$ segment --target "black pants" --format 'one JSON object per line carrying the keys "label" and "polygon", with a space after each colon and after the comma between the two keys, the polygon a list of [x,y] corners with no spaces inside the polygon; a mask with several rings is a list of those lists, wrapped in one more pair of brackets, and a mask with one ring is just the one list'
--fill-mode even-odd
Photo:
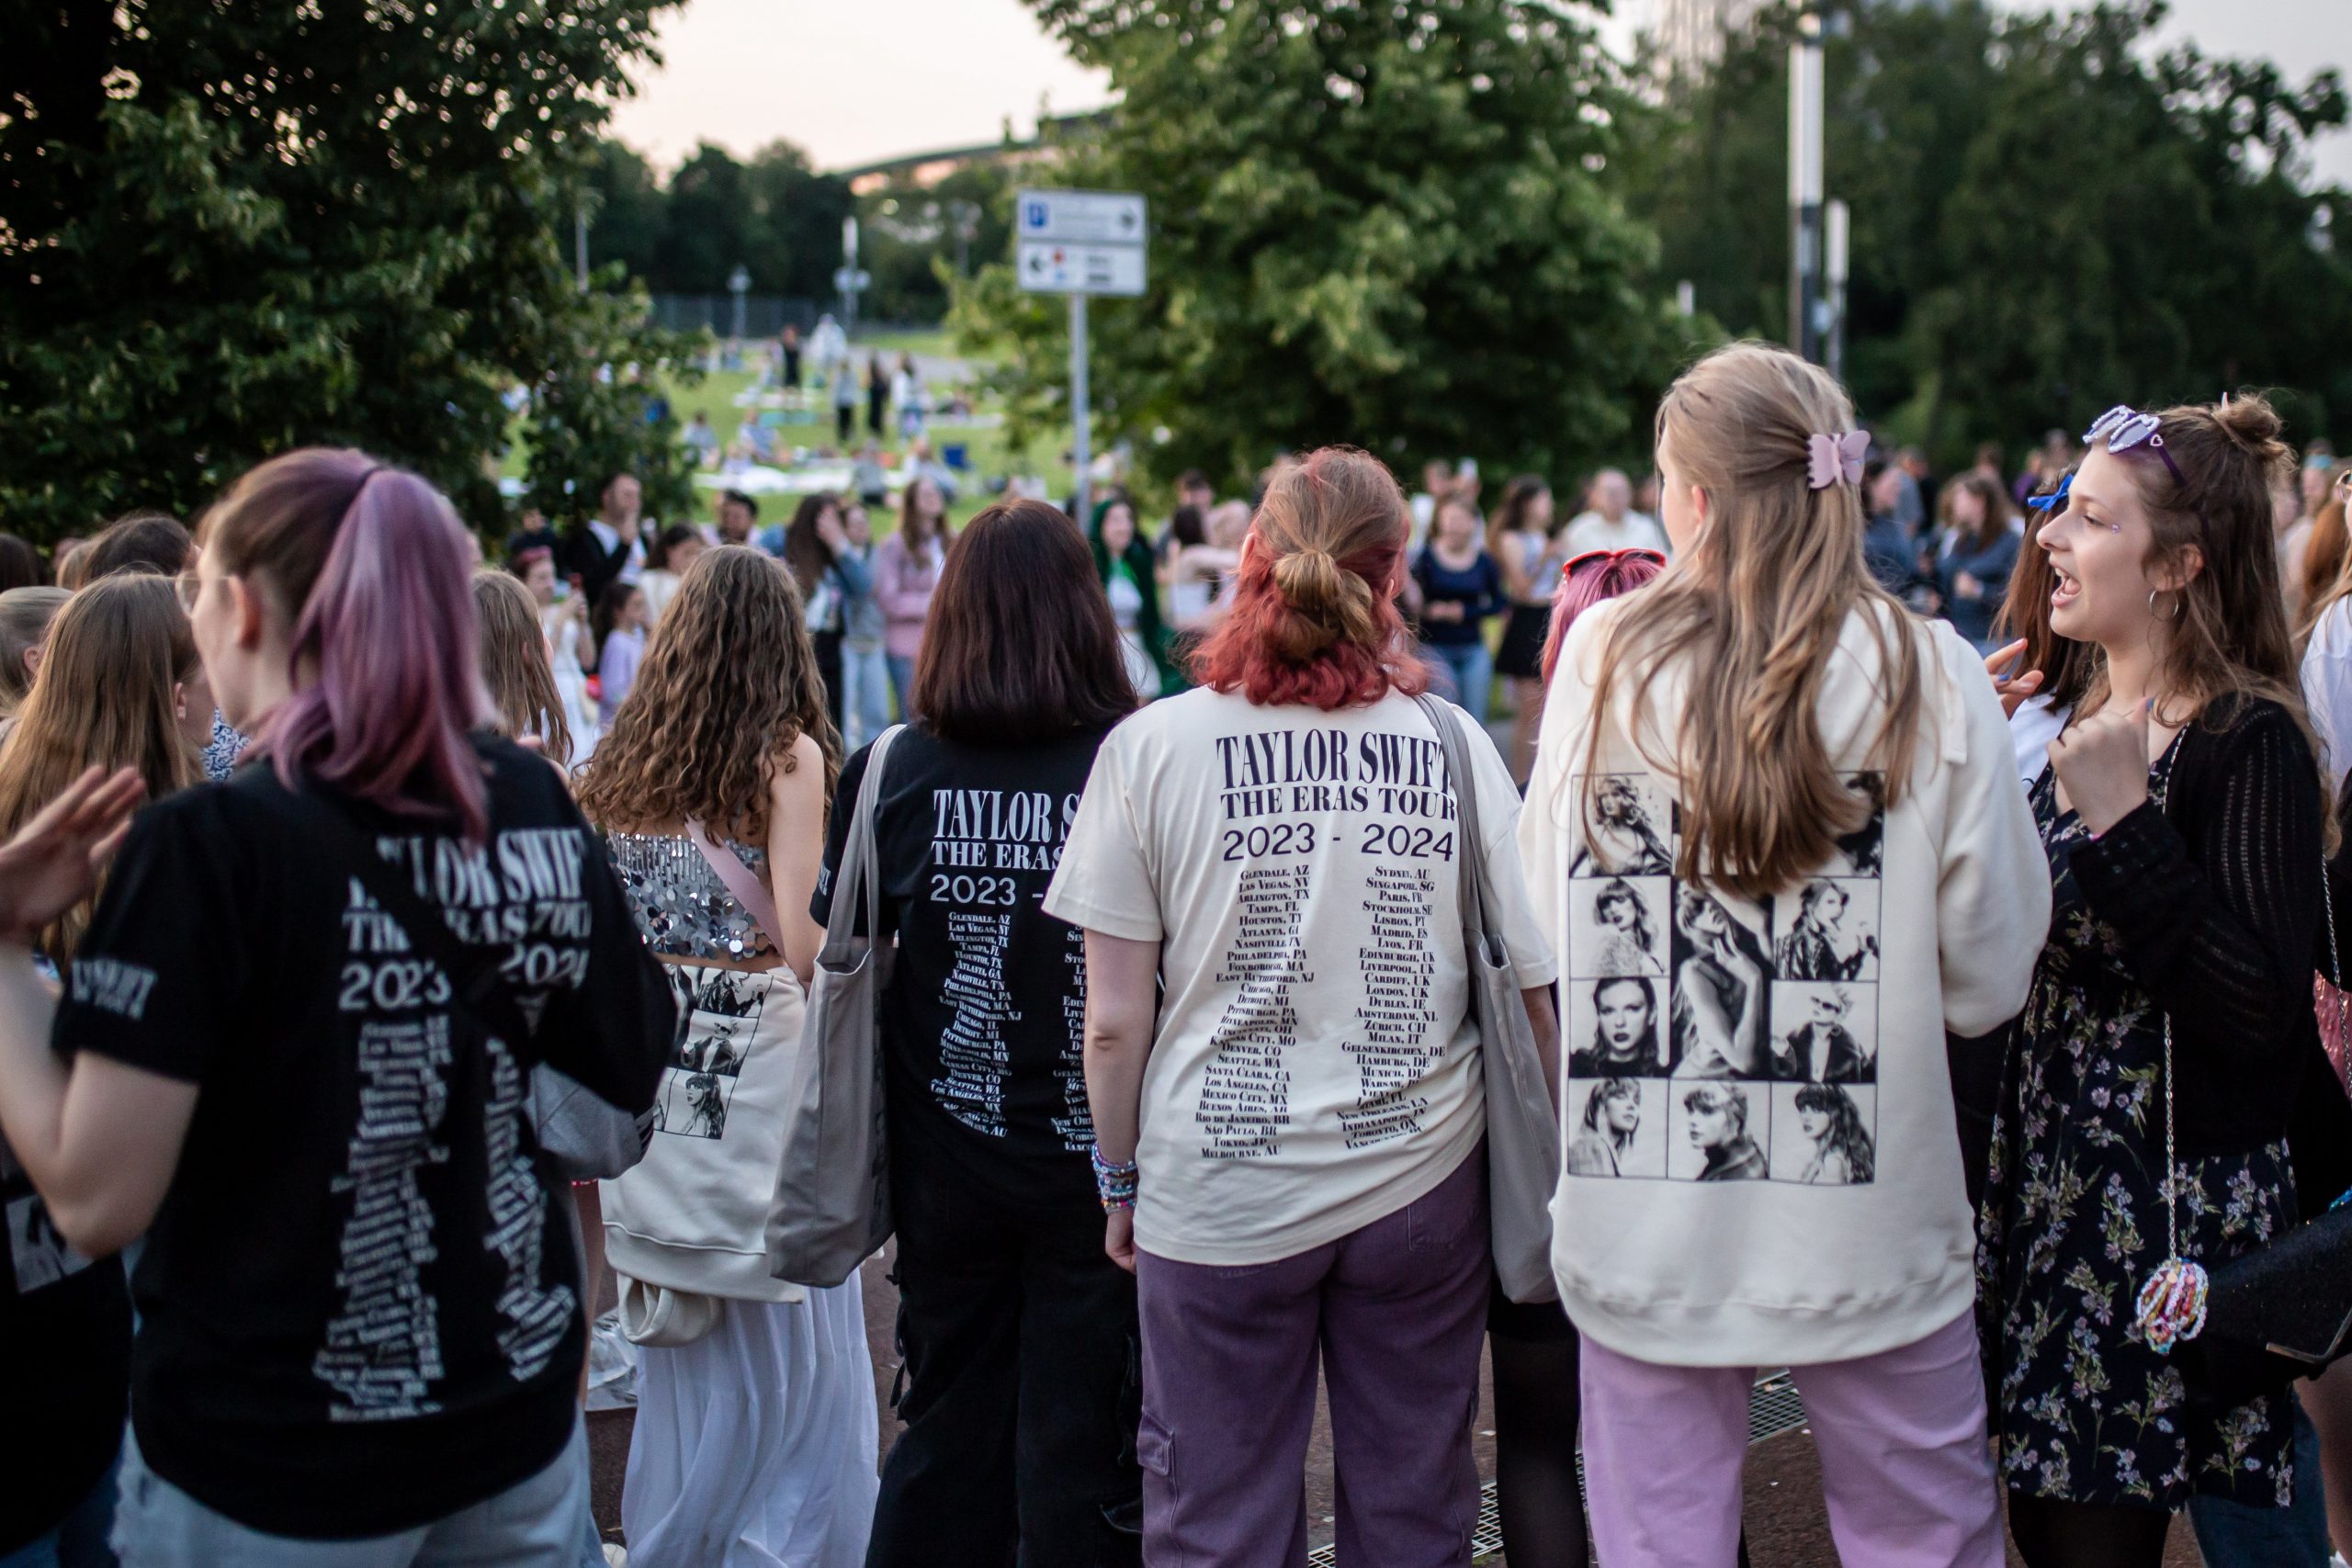
{"label": "black pants", "polygon": [[842,731],[844,723],[843,687],[842,632],[836,630],[819,630],[812,633],[811,641],[830,716],[837,735]]}
{"label": "black pants", "polygon": [[904,1381],[896,1408],[908,1426],[884,1461],[867,1568],[1131,1568],[1140,1561],[1140,1472],[1134,1457],[1140,1385],[1135,1280],[1103,1255],[1102,1213],[1089,1201],[1055,1209],[1018,1209],[924,1156],[918,1133],[902,1119],[893,1125],[893,1202],[898,1231],[899,1334]]}
{"label": "black pants", "polygon": [[854,434],[855,423],[855,405],[848,403],[836,403],[835,409],[837,445],[844,448],[848,446]]}

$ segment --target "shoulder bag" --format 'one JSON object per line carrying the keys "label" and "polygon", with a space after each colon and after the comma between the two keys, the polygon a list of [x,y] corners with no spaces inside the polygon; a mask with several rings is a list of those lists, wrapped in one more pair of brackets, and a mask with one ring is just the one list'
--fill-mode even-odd
{"label": "shoulder bag", "polygon": [[1559,1182],[1562,1161],[1558,1117],[1546,1087],[1516,966],[1498,931],[1500,917],[1485,862],[1476,781],[1463,728],[1449,704],[1425,694],[1417,700],[1440,738],[1457,803],[1459,899],[1472,1010],[1480,1029],[1487,1106],[1491,1240],[1496,1274],[1508,1298],[1521,1303],[1555,1301],[1558,1290],[1552,1265],[1551,1202]]}
{"label": "shoulder bag", "polygon": [[775,1277],[797,1284],[828,1288],[842,1282],[886,1243],[892,1230],[877,1006],[895,955],[895,944],[876,940],[880,921],[880,875],[875,821],[887,754],[904,726],[893,726],[874,741],[835,875],[825,943],[817,962],[793,1084],[786,1098],[784,1154],[766,1225],[768,1265]]}
{"label": "shoulder bag", "polygon": [[[537,1029],[526,1021],[502,973],[499,949],[460,942],[438,910],[425,901],[376,852],[374,841],[332,798],[307,784],[290,795],[318,832],[334,846],[371,899],[399,924],[413,949],[442,970],[452,987],[454,1003],[482,1032],[524,1051],[536,1041]],[[650,1105],[633,1111],[614,1106],[542,1061],[532,1066],[527,1112],[541,1149],[560,1177],[574,1182],[617,1177],[642,1159],[650,1138],[654,1110]]]}
{"label": "shoulder bag", "polygon": [[[2352,1191],[2267,1245],[2215,1266],[2210,1274],[2205,1332],[2188,1343],[2183,1371],[2193,1393],[2229,1407],[2318,1372],[2352,1351]],[[2352,1132],[2352,1110],[2344,1083],[2322,1052],[2305,1066],[2289,1135],[2290,1145],[2315,1144],[2340,1154]],[[2327,922],[2330,972],[2341,1005],[2342,969],[2325,864],[2321,887]],[[2308,1213],[2322,1197],[2314,1192],[2303,1203]]]}

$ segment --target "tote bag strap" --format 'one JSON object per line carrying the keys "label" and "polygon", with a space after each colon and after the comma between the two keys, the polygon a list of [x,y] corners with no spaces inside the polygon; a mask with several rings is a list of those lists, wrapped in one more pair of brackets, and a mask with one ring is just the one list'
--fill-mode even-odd
{"label": "tote bag strap", "polygon": [[[879,928],[880,893],[876,819],[887,754],[905,726],[895,725],[883,731],[870,748],[866,768],[845,836],[842,863],[836,871],[824,947],[818,961],[820,967],[840,971],[854,969],[864,955],[858,942],[871,942]],[[865,935],[860,939],[855,929],[862,910]]]}
{"label": "tote bag strap", "polygon": [[781,951],[782,934],[777,910],[770,891],[732,850],[719,846],[710,839],[701,822],[690,818],[685,822],[686,835],[735,899],[749,912],[772,944]]}
{"label": "tote bag strap", "polygon": [[1475,955],[1495,956],[1489,888],[1484,863],[1476,786],[1461,725],[1453,710],[1442,700],[1423,693],[1415,699],[1437,732],[1457,803],[1459,901],[1465,949]]}

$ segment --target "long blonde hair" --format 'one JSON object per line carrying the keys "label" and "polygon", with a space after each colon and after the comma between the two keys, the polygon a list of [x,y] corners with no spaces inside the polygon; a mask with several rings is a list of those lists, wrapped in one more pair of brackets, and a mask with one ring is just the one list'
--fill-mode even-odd
{"label": "long blonde hair", "polygon": [[[1826,373],[1778,347],[1744,342],[1712,352],[1678,378],[1660,403],[1656,429],[1683,483],[1702,490],[1710,503],[1704,531],[1609,630],[1595,681],[1583,818],[1589,824],[1604,728],[1620,681],[1632,682],[1629,731],[1650,767],[1677,778],[1682,807],[1676,874],[1758,898],[1788,887],[1829,858],[1839,838],[1863,828],[1878,802],[1848,781],[1856,769],[1831,756],[1816,715],[1826,671],[1849,616],[1860,609],[1880,649],[1885,714],[1868,766],[1884,773],[1883,802],[1904,798],[1923,714],[1922,631],[1870,575],[1863,560],[1861,498],[1851,483],[1808,487],[1808,436],[1849,433],[1856,424],[1849,397]],[[1688,671],[1687,694],[1668,760],[1648,755],[1650,687],[1670,667]]]}
{"label": "long blonde hair", "polygon": [[[171,582],[149,571],[107,576],[79,592],[60,611],[51,625],[38,674],[0,749],[0,840],[10,836],[91,765],[137,770],[153,800],[193,784],[201,776],[200,758],[176,720],[181,686],[196,673],[197,655],[187,616]],[[41,934],[43,950],[60,964],[68,961],[87,926],[92,903],[76,907]]]}
{"label": "long blonde hair", "polygon": [[794,770],[793,748],[804,733],[820,742],[825,800],[830,804],[841,761],[840,739],[831,724],[798,592],[783,562],[746,547],[721,547],[706,551],[686,573],[648,642],[638,677],[580,779],[579,803],[590,820],[610,830],[699,819],[713,836],[764,844],[768,832],[769,789],[775,770]]}
{"label": "long blonde hair", "polygon": [[570,764],[573,743],[553,674],[547,637],[529,591],[509,571],[480,568],[472,574],[471,588],[479,625],[481,668],[498,729],[508,737],[540,736],[543,754],[562,768]]}

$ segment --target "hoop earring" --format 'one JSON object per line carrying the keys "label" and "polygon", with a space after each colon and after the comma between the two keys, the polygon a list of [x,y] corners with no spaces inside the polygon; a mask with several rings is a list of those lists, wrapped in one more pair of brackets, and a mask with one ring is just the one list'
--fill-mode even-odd
{"label": "hoop earring", "polygon": [[2170,616],[2165,616],[2158,614],[2156,609],[2155,601],[2163,590],[2152,590],[2148,598],[2148,610],[2153,618],[2167,621],[2177,621],[2185,614],[2186,608],[2185,595],[2181,600],[2176,613]]}

